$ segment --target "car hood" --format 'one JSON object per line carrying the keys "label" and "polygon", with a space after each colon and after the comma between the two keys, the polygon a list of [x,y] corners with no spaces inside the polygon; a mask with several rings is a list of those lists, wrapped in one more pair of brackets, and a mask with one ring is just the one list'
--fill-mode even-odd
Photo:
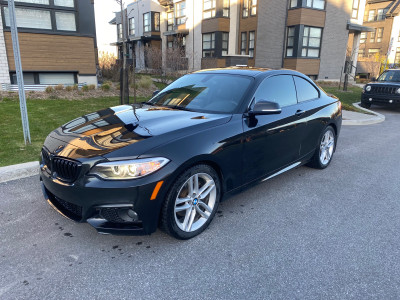
{"label": "car hood", "polygon": [[226,123],[230,120],[231,115],[225,114],[211,114],[180,110],[163,107],[157,107],[145,105],[136,108],[132,105],[124,105],[110,108],[86,115],[69,122],[50,133],[45,142],[45,147],[54,154],[75,159],[102,156],[112,159],[120,154],[110,154],[121,148],[129,147],[129,151],[124,151],[124,155],[131,158],[138,156],[153,148],[178,138]]}
{"label": "car hood", "polygon": [[371,82],[366,85],[377,86],[386,86],[390,85],[391,86],[395,86],[400,87],[400,82],[394,82],[389,81],[385,82]]}

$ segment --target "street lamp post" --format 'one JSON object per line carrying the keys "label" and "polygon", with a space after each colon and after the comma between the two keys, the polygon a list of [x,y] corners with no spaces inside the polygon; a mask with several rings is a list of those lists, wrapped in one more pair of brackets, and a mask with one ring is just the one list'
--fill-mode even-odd
{"label": "street lamp post", "polygon": [[30,133],[28,116],[27,109],[25,92],[24,87],[24,82],[22,68],[18,36],[17,25],[15,10],[15,5],[14,0],[8,0],[8,4],[10,24],[12,39],[13,48],[17,79],[19,94],[20,106],[21,116],[23,128],[24,140],[25,144],[31,144],[31,138]]}

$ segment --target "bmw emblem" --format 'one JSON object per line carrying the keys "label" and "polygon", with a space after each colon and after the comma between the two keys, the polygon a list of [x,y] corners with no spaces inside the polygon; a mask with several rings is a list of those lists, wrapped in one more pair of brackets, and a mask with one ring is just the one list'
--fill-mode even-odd
{"label": "bmw emblem", "polygon": [[198,201],[198,200],[196,197],[193,201],[193,205],[197,205]]}

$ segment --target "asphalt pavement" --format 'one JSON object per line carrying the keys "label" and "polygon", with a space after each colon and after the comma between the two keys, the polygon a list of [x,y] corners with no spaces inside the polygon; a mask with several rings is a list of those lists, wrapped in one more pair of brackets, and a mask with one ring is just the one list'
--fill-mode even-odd
{"label": "asphalt pavement", "polygon": [[400,110],[377,109],[372,108],[385,115],[386,121],[376,125],[343,127],[336,152],[329,168],[323,171],[302,167],[283,174],[240,194],[221,204],[217,216],[204,233],[190,241],[178,241],[159,231],[150,236],[130,237],[100,235],[87,224],[76,224],[58,215],[42,198],[38,175],[0,184],[0,299],[400,299]]}

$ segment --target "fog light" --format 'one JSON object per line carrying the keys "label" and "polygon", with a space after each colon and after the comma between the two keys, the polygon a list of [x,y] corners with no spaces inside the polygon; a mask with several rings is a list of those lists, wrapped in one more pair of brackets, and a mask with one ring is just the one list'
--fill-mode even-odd
{"label": "fog light", "polygon": [[372,98],[369,98],[369,101],[372,101]]}
{"label": "fog light", "polygon": [[393,103],[393,100],[389,100],[389,103]]}
{"label": "fog light", "polygon": [[118,211],[118,216],[123,220],[126,222],[134,222],[138,220],[138,216],[136,212],[131,209],[124,208],[120,208]]}

